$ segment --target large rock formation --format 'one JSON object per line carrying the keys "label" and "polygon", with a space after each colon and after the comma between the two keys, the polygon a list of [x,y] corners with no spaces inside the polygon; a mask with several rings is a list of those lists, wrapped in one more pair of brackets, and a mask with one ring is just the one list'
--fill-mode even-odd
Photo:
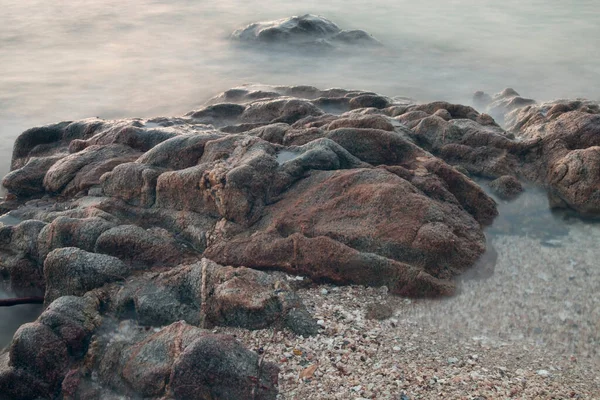
{"label": "large rock formation", "polygon": [[[490,273],[495,258],[487,257],[484,230],[497,216],[496,204],[467,174],[495,180],[491,185],[500,198],[510,198],[520,192],[520,180],[547,186],[555,206],[568,207],[588,216],[600,214],[600,115],[597,103],[581,101],[532,104],[508,90],[492,99],[478,93],[477,100],[501,116],[509,132],[472,107],[442,102],[416,104],[367,92],[338,89],[321,90],[309,86],[285,87],[247,86],[226,91],[183,117],[108,121],[95,119],[61,123],[25,131],[15,143],[11,173],[2,181],[10,193],[0,209],[9,210],[14,226],[0,227],[0,275],[21,293],[45,292],[47,309],[37,322],[23,327],[16,335],[10,352],[0,357],[0,387],[14,398],[101,398],[105,395],[161,398],[272,398],[276,393],[276,367],[255,371],[257,358],[230,339],[207,334],[202,328],[223,325],[249,329],[284,328],[305,336],[317,333],[319,328],[279,271],[327,282],[387,286],[392,293],[413,297],[451,295],[454,291],[453,278],[473,266]],[[156,368],[141,364],[145,356],[156,361]],[[83,315],[65,311],[68,304]]]}

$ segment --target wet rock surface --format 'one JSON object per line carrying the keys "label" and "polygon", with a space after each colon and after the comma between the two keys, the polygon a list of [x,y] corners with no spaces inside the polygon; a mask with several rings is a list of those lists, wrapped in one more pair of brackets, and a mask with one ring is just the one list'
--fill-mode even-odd
{"label": "wet rock surface", "polygon": [[[156,398],[276,398],[278,369],[230,338],[212,334],[205,328],[286,329],[304,337],[319,333],[321,326],[295,293],[292,276],[304,276],[311,282],[384,286],[393,294],[411,297],[437,297],[455,294],[455,278],[473,268],[489,276],[496,260],[483,231],[498,217],[497,202],[469,177],[486,179],[500,201],[518,196],[524,182],[548,188],[551,207],[568,208],[583,216],[600,214],[599,108],[596,103],[578,100],[533,104],[509,89],[494,97],[477,94],[478,107],[488,107],[491,114],[501,116],[505,129],[472,107],[442,102],[417,104],[368,92],[342,89],[321,90],[308,86],[285,87],[245,86],[224,92],[184,117],[109,121],[94,119],[61,123],[28,130],[15,142],[11,173],[2,181],[10,193],[0,206],[15,225],[0,227],[0,273],[14,291],[45,293],[46,310],[36,322],[24,326],[16,333],[9,352],[0,358],[0,387],[15,398],[104,398],[108,395]],[[308,16],[292,21],[282,38],[311,37],[315,34],[341,35],[331,22]],[[281,27],[277,25],[254,27],[243,36]],[[362,35],[344,34],[348,40]]]}
{"label": "wet rock surface", "polygon": [[239,42],[272,46],[276,45],[283,46],[298,46],[313,50],[329,50],[339,46],[381,46],[380,42],[363,30],[342,30],[333,22],[321,16],[306,14],[301,16],[296,16],[278,20],[253,23],[232,33],[231,38]]}

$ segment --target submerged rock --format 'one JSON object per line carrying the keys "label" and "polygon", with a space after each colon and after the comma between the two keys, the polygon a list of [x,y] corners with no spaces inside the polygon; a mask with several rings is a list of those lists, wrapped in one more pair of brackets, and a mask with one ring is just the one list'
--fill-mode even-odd
{"label": "submerged rock", "polygon": [[258,43],[266,45],[284,45],[305,46],[311,49],[329,49],[337,45],[368,46],[380,46],[379,42],[365,31],[359,30],[342,30],[333,22],[323,17],[309,14],[277,20],[254,23],[234,31],[230,38],[245,43]]}
{"label": "submerged rock", "polygon": [[509,176],[503,176],[491,182],[490,183],[490,187],[496,195],[503,199],[510,200],[515,198],[523,192],[523,187],[521,183],[515,177]]}

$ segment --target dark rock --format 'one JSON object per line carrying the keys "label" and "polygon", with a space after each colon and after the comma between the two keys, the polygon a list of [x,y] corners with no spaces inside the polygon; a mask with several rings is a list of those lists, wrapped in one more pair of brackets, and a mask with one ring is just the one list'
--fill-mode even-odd
{"label": "dark rock", "polygon": [[46,224],[44,222],[35,220],[29,220],[22,222],[15,226],[8,226],[0,227],[0,275],[4,279],[10,280],[11,288],[18,294],[26,294],[37,293],[44,290],[44,281],[42,264],[39,262],[37,238],[39,234],[43,229]]}
{"label": "dark rock", "polygon": [[192,113],[190,116],[201,123],[210,124],[217,126],[223,126],[228,125],[239,118],[245,110],[245,106],[231,103],[223,103],[208,106],[201,110]]}
{"label": "dark rock", "polygon": [[58,217],[51,223],[47,225],[40,231],[37,242],[38,250],[38,261],[42,265],[46,257],[52,250],[65,247],[76,247],[89,252],[93,252],[98,238],[102,233],[114,227],[114,224],[97,217],[80,219],[64,217]]}
{"label": "dark rock", "polygon": [[66,344],[70,357],[77,359],[82,358],[87,350],[90,339],[92,335],[101,324],[102,319],[98,311],[100,304],[97,298],[93,296],[78,297],[74,296],[64,296],[57,299],[50,304],[38,319],[37,322],[49,327]]}
{"label": "dark rock", "polygon": [[[323,49],[327,50],[335,48],[335,45],[355,46],[359,45],[366,46],[378,46],[382,44],[366,32],[361,30],[342,30],[335,24],[324,17],[308,14],[284,19],[250,24],[246,27],[237,30],[231,35],[232,39],[245,43],[268,45],[291,46],[310,49]],[[301,97],[301,95],[294,93],[290,93],[286,95]]]}
{"label": "dark rock", "polygon": [[104,146],[91,146],[77,153],[75,153],[63,158],[54,164],[48,171],[44,179],[44,188],[51,193],[61,193],[65,195],[73,195],[92,186],[99,184],[101,175],[112,170],[116,166],[123,163],[133,161],[141,154],[129,147],[118,144]]}
{"label": "dark rock", "polygon": [[47,172],[56,162],[66,156],[66,154],[37,158],[32,158],[21,168],[13,171],[4,177],[1,184],[12,193],[20,197],[28,197],[45,192],[43,182]]}
{"label": "dark rock", "polygon": [[490,187],[496,195],[498,195],[500,198],[510,200],[515,198],[524,191],[523,187],[519,180],[512,176],[503,176],[491,182],[490,183]]}
{"label": "dark rock", "polygon": [[366,310],[365,316],[367,319],[378,320],[384,320],[390,318],[394,315],[394,309],[390,304],[386,303],[371,303],[367,305]]}
{"label": "dark rock", "polygon": [[379,109],[384,109],[390,106],[390,102],[386,97],[375,95],[365,94],[352,98],[349,103],[350,108],[353,109],[371,107]]}
{"label": "dark rock", "polygon": [[244,268],[224,267],[205,259],[199,263],[175,268],[158,275],[153,273],[132,278],[117,293],[115,303],[117,314],[125,317],[133,313],[141,324],[153,326],[165,325],[181,320],[197,326],[232,326],[250,329],[261,329],[271,326],[288,327],[297,333],[306,335],[316,333],[317,325],[298,298],[286,283],[262,272]]}
{"label": "dark rock", "polygon": [[55,250],[48,254],[44,263],[44,273],[46,284],[45,304],[49,304],[59,297],[67,295],[82,295],[91,290],[102,286],[107,283],[123,279],[130,274],[130,269],[121,261],[117,258],[101,254],[90,253],[74,247],[68,247]]}
{"label": "dark rock", "polygon": [[38,378],[49,386],[53,392],[58,386],[67,369],[69,361],[68,350],[66,344],[47,326],[36,322],[23,325],[19,329],[15,334],[9,350],[10,364],[13,368],[24,370]]}
{"label": "dark rock", "polygon": [[275,399],[277,394],[277,382],[278,368],[273,364],[265,362],[260,363],[257,354],[247,351],[234,338],[220,335],[208,335],[198,339],[185,349],[179,358],[174,364],[171,385],[175,398],[184,400],[233,399],[247,400],[262,399]]}
{"label": "dark rock", "polygon": [[158,228],[147,230],[134,225],[123,225],[104,231],[98,238],[95,245],[95,252],[110,255],[118,258],[128,263],[137,268],[143,268],[154,265],[176,265],[183,261],[185,255],[185,251],[172,237],[166,230]]}

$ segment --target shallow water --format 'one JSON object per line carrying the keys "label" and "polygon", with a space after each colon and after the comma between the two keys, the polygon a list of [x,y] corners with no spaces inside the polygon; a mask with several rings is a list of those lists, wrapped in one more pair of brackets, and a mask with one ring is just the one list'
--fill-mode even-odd
{"label": "shallow water", "polygon": [[493,275],[485,279],[473,279],[474,270],[463,275],[459,295],[448,299],[417,302],[411,312],[406,315],[407,320],[423,327],[434,327],[461,343],[476,342],[491,346],[535,346],[556,357],[575,357],[600,367],[600,300],[596,293],[600,285],[600,270],[597,265],[600,254],[597,244],[600,240],[600,221],[585,221],[566,212],[550,211],[545,193],[540,189],[530,187],[517,200],[509,202],[497,199],[500,214],[486,233],[490,239],[489,244],[499,254]]}

